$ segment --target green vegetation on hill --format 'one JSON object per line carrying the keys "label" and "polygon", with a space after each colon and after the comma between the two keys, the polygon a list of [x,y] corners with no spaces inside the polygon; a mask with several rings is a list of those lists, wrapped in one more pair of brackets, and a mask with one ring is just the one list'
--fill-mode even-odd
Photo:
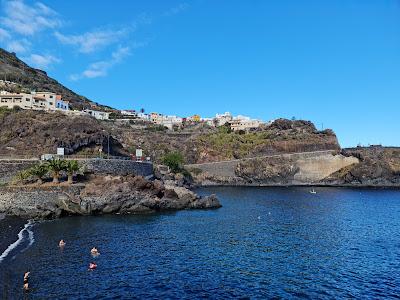
{"label": "green vegetation on hill", "polygon": [[177,173],[182,171],[183,169],[184,159],[183,155],[179,152],[173,152],[166,154],[163,159],[163,163],[168,166],[173,173]]}
{"label": "green vegetation on hill", "polygon": [[215,131],[203,134],[197,136],[194,142],[200,159],[204,161],[213,161],[229,159],[234,159],[286,152],[299,152],[321,150],[339,150],[340,148],[335,135],[332,130],[318,131],[312,123],[307,121],[297,120],[292,121],[283,119],[279,119],[272,124],[247,133],[243,131],[232,132],[225,126],[221,126]]}
{"label": "green vegetation on hill", "polygon": [[216,132],[202,135],[198,136],[197,141],[200,146],[205,149],[208,148],[216,153],[215,154],[223,157],[227,159],[244,157],[251,152],[252,149],[267,142],[268,138],[268,132],[255,132],[244,134],[233,133],[228,131],[226,131],[224,127],[220,127],[220,129]]}

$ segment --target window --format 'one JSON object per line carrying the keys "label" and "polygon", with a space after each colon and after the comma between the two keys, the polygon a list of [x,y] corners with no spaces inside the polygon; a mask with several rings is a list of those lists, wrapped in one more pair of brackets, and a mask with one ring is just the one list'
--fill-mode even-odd
{"label": "window", "polygon": [[25,100],[29,102],[30,100],[30,98],[25,98]]}
{"label": "window", "polygon": [[49,102],[49,105],[53,105],[53,102]]}

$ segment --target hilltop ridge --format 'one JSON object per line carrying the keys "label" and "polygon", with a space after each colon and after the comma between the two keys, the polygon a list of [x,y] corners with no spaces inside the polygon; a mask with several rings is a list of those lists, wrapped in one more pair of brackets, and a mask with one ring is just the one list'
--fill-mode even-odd
{"label": "hilltop ridge", "polygon": [[46,72],[42,70],[30,67],[30,66],[17,57],[15,53],[11,53],[1,48],[0,49],[0,79],[17,83],[19,85],[4,85],[0,88],[13,92],[17,92],[23,89],[52,92],[62,95],[63,99],[70,102],[71,106],[75,109],[91,108],[110,109],[110,108],[96,103],[81,95],[76,94],[76,93],[63,85],[56,80],[48,76]]}

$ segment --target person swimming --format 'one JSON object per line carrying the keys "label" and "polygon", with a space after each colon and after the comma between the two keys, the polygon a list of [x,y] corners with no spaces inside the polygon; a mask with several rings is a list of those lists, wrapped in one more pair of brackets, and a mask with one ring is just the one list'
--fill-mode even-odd
{"label": "person swimming", "polygon": [[64,240],[62,240],[64,239],[60,240],[59,245],[59,247],[64,247],[66,244]]}
{"label": "person swimming", "polygon": [[30,290],[29,289],[29,276],[30,272],[29,271],[24,273],[23,285],[23,289],[26,291]]}
{"label": "person swimming", "polygon": [[89,269],[87,270],[93,270],[97,268],[97,264],[95,262],[91,262],[89,265]]}
{"label": "person swimming", "polygon": [[94,256],[96,256],[100,255],[100,254],[96,247],[93,247],[90,252],[92,252],[90,253]]}

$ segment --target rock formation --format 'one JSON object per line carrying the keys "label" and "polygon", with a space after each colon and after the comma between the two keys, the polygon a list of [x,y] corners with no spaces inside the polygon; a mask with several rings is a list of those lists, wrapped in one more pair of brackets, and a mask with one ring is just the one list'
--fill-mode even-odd
{"label": "rock formation", "polygon": [[202,197],[183,187],[178,187],[171,183],[164,185],[160,180],[150,181],[140,176],[96,176],[85,185],[49,187],[9,187],[0,189],[0,212],[27,218],[37,218],[46,219],[55,218],[67,215],[126,214],[134,214],[153,213],[159,211],[191,209],[208,209],[222,207],[215,195]]}

